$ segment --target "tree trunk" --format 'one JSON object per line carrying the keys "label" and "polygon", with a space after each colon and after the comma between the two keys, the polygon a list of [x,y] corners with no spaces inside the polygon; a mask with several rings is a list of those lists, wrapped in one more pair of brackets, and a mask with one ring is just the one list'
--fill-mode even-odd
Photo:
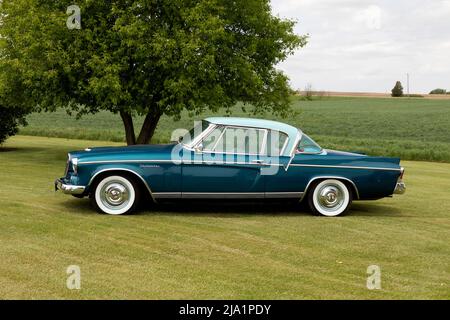
{"label": "tree trunk", "polygon": [[133,120],[131,115],[129,113],[123,112],[121,110],[120,115],[121,117],[124,125],[127,145],[135,145],[136,143],[136,138],[134,130]]}
{"label": "tree trunk", "polygon": [[161,112],[154,112],[148,113],[146,116],[139,135],[137,140],[137,144],[148,144],[150,143],[153,136],[158,123],[161,116]]}

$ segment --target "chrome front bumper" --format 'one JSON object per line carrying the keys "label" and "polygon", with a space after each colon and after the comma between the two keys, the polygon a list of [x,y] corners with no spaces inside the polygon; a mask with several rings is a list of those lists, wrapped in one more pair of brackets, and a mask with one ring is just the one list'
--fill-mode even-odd
{"label": "chrome front bumper", "polygon": [[81,186],[65,184],[61,179],[57,179],[55,182],[55,191],[61,190],[64,194],[80,195],[83,194],[86,188],[85,186]]}
{"label": "chrome front bumper", "polygon": [[394,194],[400,194],[400,195],[405,193],[406,191],[406,186],[404,182],[402,181],[398,181],[396,185],[396,187],[394,191]]}

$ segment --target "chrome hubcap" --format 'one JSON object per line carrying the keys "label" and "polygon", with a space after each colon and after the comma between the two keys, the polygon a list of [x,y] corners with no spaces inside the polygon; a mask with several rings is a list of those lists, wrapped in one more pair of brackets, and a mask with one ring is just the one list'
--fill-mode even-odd
{"label": "chrome hubcap", "polygon": [[113,181],[106,184],[102,189],[100,193],[102,203],[107,207],[113,209],[120,209],[124,207],[128,204],[129,200],[129,191],[126,185],[116,181]]}
{"label": "chrome hubcap", "polygon": [[344,193],[340,187],[336,185],[332,184],[326,185],[321,188],[318,193],[318,200],[320,206],[325,210],[330,211],[334,211],[340,208],[344,202]]}

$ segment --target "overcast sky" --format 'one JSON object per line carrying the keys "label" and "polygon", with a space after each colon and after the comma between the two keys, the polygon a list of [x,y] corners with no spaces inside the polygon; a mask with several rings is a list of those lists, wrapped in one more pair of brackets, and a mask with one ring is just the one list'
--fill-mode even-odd
{"label": "overcast sky", "polygon": [[410,73],[410,83],[411,93],[426,93],[435,88],[445,88],[450,90],[450,0],[276,0],[272,0],[273,13],[285,18],[293,18],[297,20],[296,32],[300,34],[310,33],[309,44],[278,66],[290,76],[292,88],[303,88],[310,82],[315,90],[336,91],[387,92],[391,90],[397,80],[401,80],[406,90],[406,73]]}

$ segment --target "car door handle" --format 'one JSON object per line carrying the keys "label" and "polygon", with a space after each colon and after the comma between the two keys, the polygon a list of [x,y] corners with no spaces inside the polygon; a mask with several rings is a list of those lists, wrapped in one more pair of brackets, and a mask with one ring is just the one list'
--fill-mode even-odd
{"label": "car door handle", "polygon": [[256,159],[258,160],[252,160],[251,163],[256,164],[264,165],[266,164],[264,160]]}

